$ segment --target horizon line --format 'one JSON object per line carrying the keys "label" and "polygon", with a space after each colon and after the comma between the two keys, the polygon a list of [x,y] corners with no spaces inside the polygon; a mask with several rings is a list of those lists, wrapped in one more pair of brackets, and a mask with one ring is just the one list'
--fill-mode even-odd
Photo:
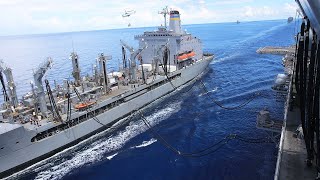
{"label": "horizon line", "polygon": [[[0,35],[0,38],[16,37],[33,36],[52,35],[64,34],[73,33],[80,33],[87,32],[102,31],[113,30],[132,29],[150,28],[155,27],[161,27],[159,26],[138,26],[140,27],[124,28],[116,28],[98,29],[87,30],[73,31],[55,32],[40,33],[36,33],[32,34],[33,33],[27,34],[18,34]],[[199,23],[185,24],[181,26],[199,25],[210,24],[214,24],[231,23],[235,23],[238,21],[228,21],[224,22],[217,22]],[[269,21],[285,20],[287,19],[283,19],[279,18],[281,19],[268,19],[264,20],[240,21],[240,23],[252,22]]]}

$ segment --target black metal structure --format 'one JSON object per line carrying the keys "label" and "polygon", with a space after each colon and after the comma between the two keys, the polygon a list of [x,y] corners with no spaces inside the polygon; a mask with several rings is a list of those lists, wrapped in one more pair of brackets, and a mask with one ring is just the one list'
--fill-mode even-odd
{"label": "black metal structure", "polygon": [[306,162],[308,166],[312,166],[313,163],[317,168],[318,172],[320,172],[320,155],[319,118],[319,96],[320,74],[320,46],[317,34],[315,30],[311,25],[310,21],[306,16],[302,23],[300,32],[298,35],[296,58],[297,59],[295,69],[294,84],[293,88],[297,94],[296,103],[299,107],[301,113],[300,114],[301,124],[304,136],[305,143],[307,152]]}
{"label": "black metal structure", "polygon": [[62,118],[61,117],[57,106],[54,99],[50,85],[48,80],[46,78],[45,82],[47,91],[47,95],[48,95],[51,107],[51,110],[54,120],[59,121],[63,122],[62,121]]}
{"label": "black metal structure", "polygon": [[320,179],[320,131],[319,108],[320,69],[320,39],[318,38],[320,35],[320,0],[295,0],[299,6],[304,17],[301,27],[300,33],[297,36],[297,47],[296,58],[297,60],[295,68],[295,78],[293,87],[297,94],[297,103],[301,111],[301,121],[307,153],[306,162],[308,166],[315,165],[317,169],[317,179]]}

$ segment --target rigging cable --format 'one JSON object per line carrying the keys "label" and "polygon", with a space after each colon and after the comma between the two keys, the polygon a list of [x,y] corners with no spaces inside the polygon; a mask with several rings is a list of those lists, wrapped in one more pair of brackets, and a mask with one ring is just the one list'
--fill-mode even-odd
{"label": "rigging cable", "polygon": [[[251,98],[247,101],[237,106],[231,107],[226,107],[221,104],[221,103],[216,100],[210,95],[208,90],[202,80],[200,78],[200,85],[202,86],[206,93],[205,94],[218,106],[223,109],[230,110],[234,110],[239,109],[245,106],[251,102],[252,101],[259,96],[261,96],[261,93],[258,93]],[[177,88],[172,82],[170,78],[168,76],[167,68],[165,68],[163,64],[167,65],[165,64],[168,62],[168,58],[169,50],[166,48],[164,53],[163,62],[161,66],[162,66],[162,70],[163,69],[167,79],[170,83],[174,90],[178,89]]]}
{"label": "rigging cable", "polygon": [[203,82],[204,81],[200,80],[200,83],[205,91],[207,96],[218,106],[223,109],[230,110],[240,109],[241,108],[245,106],[255,99],[256,98],[261,95],[260,93],[256,93],[256,95],[252,96],[248,101],[244,102],[241,104],[237,106],[232,107],[228,107],[224,106],[219,102],[212,97],[209,92],[207,88]]}
{"label": "rigging cable", "polygon": [[146,84],[145,73],[144,74],[143,60],[141,56],[139,56],[140,64],[141,64],[142,74],[142,79],[144,84]]}
{"label": "rigging cable", "polygon": [[[204,149],[189,153],[182,152],[178,150],[171,145],[157,132],[156,132],[148,121],[143,115],[140,111],[137,111],[140,115],[144,123],[152,133],[153,135],[157,137],[160,142],[166,147],[175,153],[175,154],[186,157],[201,157],[206,156],[215,152],[222,148],[225,145],[231,140],[236,139],[243,142],[252,143],[273,143],[272,141],[268,141],[264,140],[267,138],[251,139],[245,138],[241,136],[234,134],[230,134],[225,137],[219,141]],[[174,89],[178,89],[173,84],[168,76],[167,68],[165,68],[162,63],[162,67],[167,78],[167,79],[170,83]],[[98,120],[92,112],[91,109],[89,112],[90,107],[88,107],[87,112],[92,114],[93,115],[93,119],[98,123],[103,126],[106,126]],[[244,106],[253,100],[256,96],[255,97],[248,101],[249,102],[244,103],[237,107],[229,108],[227,109],[232,109],[239,108]],[[79,99],[83,102],[83,101],[77,89],[74,86],[74,90]],[[168,51],[169,50],[165,51],[164,62],[167,62],[168,55]],[[197,83],[194,83],[186,92],[190,91],[195,85]],[[218,103],[220,107],[226,108],[216,101],[214,101],[218,106]],[[206,88],[202,81],[200,79],[200,83],[202,84],[204,89],[207,89]],[[208,90],[207,93],[208,95]]]}
{"label": "rigging cable", "polygon": [[2,88],[4,96],[4,101],[7,102],[9,101],[9,97],[6,90],[5,83],[3,77],[2,71],[0,71],[0,79],[2,86],[3,90]]}
{"label": "rigging cable", "polygon": [[266,141],[270,138],[259,138],[255,139],[251,138],[245,138],[236,134],[229,134],[219,141],[211,145],[204,149],[189,153],[183,152],[178,150],[167,142],[158,132],[154,130],[154,128],[148,121],[144,116],[141,111],[138,111],[144,124],[148,127],[152,135],[156,136],[160,143],[173,152],[177,155],[185,157],[201,157],[206,156],[215,152],[222,148],[225,145],[230,141],[234,139],[236,139],[243,142],[250,143],[275,143],[272,141]]}
{"label": "rigging cable", "polygon": [[70,85],[68,81],[67,82],[67,102],[68,106],[67,109],[68,107],[67,112],[67,121],[70,121],[71,117],[71,105],[70,96],[71,98],[70,89]]}
{"label": "rigging cable", "polygon": [[[107,126],[105,124],[101,123],[99,119],[97,119],[97,118],[93,113],[90,108],[90,107],[84,109],[88,112],[86,113],[88,113],[92,115],[93,117],[92,118],[98,123],[102,126]],[[84,103],[83,99],[82,99],[80,94],[74,85],[74,90],[77,96],[82,103]]]}
{"label": "rigging cable", "polygon": [[[233,136],[228,136],[222,139],[216,143],[202,150],[196,151],[197,152],[188,153],[182,152],[178,150],[167,142],[160,134],[156,132],[141,112],[139,112],[140,116],[141,116],[142,120],[146,126],[151,132],[154,136],[156,136],[159,141],[162,144],[176,154],[180,156],[191,157],[199,157],[207,155],[214,152],[218,150],[228,142]],[[209,152],[205,152],[215,147],[218,146],[217,148]]]}
{"label": "rigging cable", "polygon": [[162,68],[165,74],[167,79],[170,83],[174,90],[175,90],[178,88],[175,86],[174,85],[169,77],[168,78],[167,64],[169,57],[170,50],[166,47],[164,53],[163,57],[163,61],[161,65]]}
{"label": "rigging cable", "polygon": [[[250,143],[274,143],[271,141],[266,141],[269,139],[265,138],[261,138],[255,139],[245,138],[236,134],[230,134],[223,138],[219,141],[215,143],[204,149],[189,153],[183,152],[178,150],[167,142],[159,133],[154,130],[154,128],[148,121],[144,116],[141,111],[137,111],[140,115],[142,120],[154,136],[156,136],[159,141],[162,144],[167,148],[174,152],[176,154],[180,156],[193,158],[206,156],[215,152],[222,148],[225,145],[231,140],[236,139],[243,142]],[[98,120],[92,112],[87,109],[86,110],[87,112],[92,114],[93,115],[93,119],[101,125],[106,126]],[[74,90],[80,100],[80,101],[84,102],[83,101],[77,89],[74,86]],[[191,87],[189,90],[192,89]]]}
{"label": "rigging cable", "polygon": [[49,98],[50,103],[52,107],[51,111],[55,120],[62,121],[62,119],[59,112],[58,108],[55,102],[54,97],[53,97],[51,88],[48,80],[46,78],[45,82],[47,91],[47,94]]}
{"label": "rigging cable", "polygon": [[[112,130],[117,129],[117,127],[113,127],[111,124],[111,126],[106,124],[103,124],[96,116],[92,111],[90,107],[89,107],[85,109],[89,115],[90,114],[91,114],[94,121],[95,121],[103,127],[108,128],[110,129],[108,130]],[[78,98],[81,102],[84,102],[79,92],[74,85],[74,90]],[[131,118],[132,118],[132,116],[128,117]]]}

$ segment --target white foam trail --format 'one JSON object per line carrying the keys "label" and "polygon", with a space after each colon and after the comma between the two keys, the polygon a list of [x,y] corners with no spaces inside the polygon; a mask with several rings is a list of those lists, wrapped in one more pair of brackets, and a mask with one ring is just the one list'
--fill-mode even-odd
{"label": "white foam trail", "polygon": [[281,23],[283,24],[277,25],[275,26],[265,30],[258,33],[253,36],[249,37],[246,39],[238,43],[238,44],[242,44],[249,41],[254,40],[255,40],[268,34],[282,27],[288,25],[285,23]]}
{"label": "white foam trail", "polygon": [[108,155],[107,159],[110,160],[117,155],[119,154],[117,153],[114,154],[109,156]]}
{"label": "white foam trail", "polygon": [[[146,131],[145,123],[141,120],[134,122],[130,122],[128,126],[122,131],[111,137],[105,138],[100,140],[93,144],[88,148],[79,152],[74,152],[72,158],[64,161],[48,169],[37,174],[37,177],[34,179],[60,179],[72,170],[94,162],[99,161],[103,159],[106,153],[120,149],[126,143],[131,139],[136,136]],[[152,126],[157,124],[163,120],[167,118],[174,112],[178,111],[181,107],[181,102],[177,102],[169,105],[165,108],[149,116],[145,117]]]}
{"label": "white foam trail", "polygon": [[218,87],[215,87],[215,88],[207,92],[199,94],[198,96],[200,97],[209,93],[210,93],[214,92],[218,90]]}
{"label": "white foam trail", "polygon": [[158,141],[156,140],[158,139],[151,138],[153,139],[151,139],[148,141],[143,141],[142,144],[136,146],[133,148],[139,148],[148,146]]}
{"label": "white foam trail", "polygon": [[214,60],[209,64],[214,64],[222,62],[230,59],[235,59],[238,55],[239,57],[240,53],[233,53],[231,54],[221,58],[214,58]]}
{"label": "white foam trail", "polygon": [[[103,137],[104,134],[110,130],[108,129],[105,130],[85,140],[74,146],[72,146],[56,154],[33,165],[8,177],[4,179],[12,180],[10,179],[16,179],[20,176],[26,173],[33,172],[38,172],[51,167],[49,166],[54,166],[54,162],[57,160],[61,160],[61,158],[63,158],[65,154],[69,154],[73,149],[79,146],[94,140],[95,139],[101,137]],[[126,118],[123,119],[121,120],[112,125],[112,128],[116,127],[122,123]],[[91,143],[92,146],[97,144],[100,142],[98,141]],[[127,118],[130,118],[129,115]]]}

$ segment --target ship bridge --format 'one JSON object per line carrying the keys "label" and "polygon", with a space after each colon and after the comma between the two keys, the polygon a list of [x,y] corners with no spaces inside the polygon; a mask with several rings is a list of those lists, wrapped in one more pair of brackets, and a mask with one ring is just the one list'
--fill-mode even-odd
{"label": "ship bridge", "polygon": [[146,42],[148,46],[141,54],[144,63],[148,63],[151,64],[154,58],[160,56],[160,60],[162,56],[158,51],[161,47],[166,46],[168,47],[170,52],[169,59],[169,64],[175,65],[177,62],[178,55],[184,53],[192,51],[195,53],[194,59],[195,61],[201,59],[203,55],[202,44],[201,40],[182,30],[180,16],[179,11],[174,10],[170,11],[170,16],[169,27],[161,26],[157,30],[144,32],[144,34],[135,36],[135,40],[138,40],[140,48],[143,47]]}

